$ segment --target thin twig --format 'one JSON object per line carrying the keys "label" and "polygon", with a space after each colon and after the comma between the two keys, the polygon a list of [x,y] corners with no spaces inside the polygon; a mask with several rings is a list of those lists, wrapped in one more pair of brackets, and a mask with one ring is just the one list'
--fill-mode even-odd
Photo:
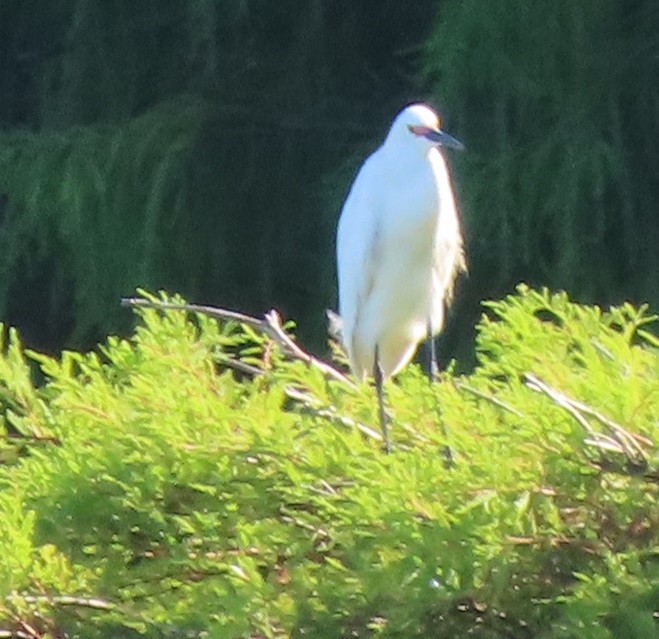
{"label": "thin twig", "polygon": [[[234,321],[245,324],[264,333],[283,348],[284,352],[289,356],[321,370],[324,375],[356,389],[355,384],[342,373],[327,363],[312,356],[297,345],[283,329],[280,315],[274,309],[265,314],[264,320],[230,310],[207,306],[191,304],[180,304],[165,302],[153,302],[139,298],[123,298],[120,303],[125,307],[139,307],[200,313],[227,321]],[[321,408],[317,399],[288,385],[284,390],[288,397],[303,404],[316,415],[358,430],[368,436],[378,440],[382,439],[381,434],[367,426],[337,413],[331,408]],[[221,364],[256,377],[265,373],[261,369],[232,358],[227,357],[217,361]]]}
{"label": "thin twig", "polygon": [[577,420],[587,433],[593,437],[599,435],[593,429],[590,424],[571,404],[569,399],[557,391],[553,389],[531,374],[527,374],[524,376],[527,386],[533,390],[544,393],[572,415]]}
{"label": "thin twig", "polygon": [[340,415],[332,407],[319,407],[320,401],[315,398],[292,387],[288,386],[285,389],[286,395],[292,399],[297,401],[304,405],[316,415],[330,420],[351,428],[357,428],[360,432],[372,438],[382,442],[382,434],[375,430],[346,416]]}
{"label": "thin twig", "polygon": [[274,333],[274,339],[288,351],[289,355],[321,370],[326,376],[349,386],[356,389],[356,385],[345,375],[327,363],[314,357],[299,347],[284,330],[281,323],[281,318],[277,311],[273,309],[264,315],[267,324]]}
{"label": "thin twig", "polygon": [[583,413],[589,415],[611,430],[614,435],[622,438],[629,442],[632,447],[636,449],[639,453],[644,454],[644,450],[641,446],[641,444],[651,447],[653,444],[652,440],[639,434],[628,431],[612,420],[585,404],[576,400],[572,400],[573,405]]}
{"label": "thin twig", "polygon": [[[524,377],[526,384],[533,390],[544,393],[575,418],[588,434],[589,438],[584,441],[589,444],[595,445],[603,449],[612,450],[622,453],[631,461],[636,461],[640,458],[643,462],[647,464],[647,455],[641,443],[652,446],[652,441],[642,436],[632,433],[584,403],[572,399],[543,382],[531,373],[526,373]],[[611,436],[595,431],[584,415],[585,414],[597,420],[611,431]]]}
{"label": "thin twig", "polygon": [[284,506],[280,506],[279,511],[283,521],[291,523],[303,529],[313,533],[319,537],[325,539],[329,539],[330,537],[329,533],[323,529],[306,522],[299,518],[290,510]]}
{"label": "thin twig", "polygon": [[458,389],[471,394],[479,398],[487,401],[504,410],[513,414],[518,417],[523,418],[525,415],[512,406],[493,396],[472,387],[459,381],[455,380],[453,383]]}
{"label": "thin twig", "polygon": [[116,604],[101,599],[95,598],[78,597],[66,595],[54,596],[41,595],[37,596],[29,595],[25,595],[21,597],[24,602],[34,604],[41,603],[45,603],[53,605],[82,607],[91,608],[99,610],[111,611],[116,609]]}
{"label": "thin twig", "polygon": [[218,360],[219,364],[251,376],[256,377],[264,374],[264,371],[261,369],[236,359],[229,357],[225,357]]}
{"label": "thin twig", "polygon": [[294,359],[300,360],[322,372],[324,376],[339,382],[352,388],[356,388],[356,384],[340,371],[323,361],[314,357],[297,345],[283,329],[280,316],[274,309],[265,314],[263,320],[248,315],[225,309],[210,306],[191,304],[181,304],[169,302],[155,302],[139,298],[122,298],[121,305],[125,307],[140,308],[150,308],[198,313],[226,321],[233,321],[244,324],[265,334],[282,347],[286,355]]}
{"label": "thin twig", "polygon": [[175,310],[199,313],[227,321],[234,321],[248,325],[258,330],[264,330],[262,321],[254,317],[237,312],[210,306],[191,304],[182,304],[171,302],[156,302],[140,298],[122,298],[120,303],[122,307],[141,308],[154,308],[164,310]]}
{"label": "thin twig", "polygon": [[[370,437],[381,440],[381,435],[376,431],[348,417],[340,415],[331,408],[319,408],[320,401],[312,396],[290,386],[285,386],[284,391],[287,397],[302,404],[311,412],[317,416],[325,418],[351,428],[356,428]],[[222,360],[221,364],[237,370],[255,377],[265,374],[265,371],[235,359],[228,358]]]}
{"label": "thin twig", "polygon": [[[30,604],[48,604],[52,606],[66,606],[90,608],[97,610],[108,611],[112,611],[116,609],[117,605],[111,602],[96,598],[81,597],[66,595],[23,595],[15,592],[6,599],[22,600],[20,601]],[[25,619],[16,619],[21,629],[12,631],[10,630],[0,629],[0,639],[11,639],[15,638],[24,639],[36,639],[44,634]]]}

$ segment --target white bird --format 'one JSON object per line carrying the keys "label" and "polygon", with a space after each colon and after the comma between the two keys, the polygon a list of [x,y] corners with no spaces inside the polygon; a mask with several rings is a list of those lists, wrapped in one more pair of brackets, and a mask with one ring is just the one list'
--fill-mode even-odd
{"label": "white bird", "polygon": [[[460,142],[441,130],[438,116],[429,106],[414,103],[402,110],[395,119],[383,144],[364,162],[355,179],[342,209],[337,232],[337,260],[342,340],[353,371],[359,378],[374,375],[378,396],[380,418],[386,450],[390,448],[382,387],[383,380],[397,373],[412,359],[420,342],[440,332],[443,325],[445,305],[450,301],[456,276],[466,269],[461,231],[447,166],[438,146],[464,149]],[[434,345],[431,339],[431,375],[437,373]]]}

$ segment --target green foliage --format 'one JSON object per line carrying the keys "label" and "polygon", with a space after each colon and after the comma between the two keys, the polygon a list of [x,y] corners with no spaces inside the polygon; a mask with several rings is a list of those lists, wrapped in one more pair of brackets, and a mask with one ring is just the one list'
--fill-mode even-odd
{"label": "green foliage", "polygon": [[451,154],[468,241],[470,278],[461,283],[457,296],[459,321],[448,322],[444,344],[465,361],[481,299],[508,292],[519,279],[568,290],[581,301],[607,303],[627,299],[659,305],[656,248],[659,244],[657,128],[659,10],[652,0],[532,3],[516,0],[403,2],[391,0],[328,3],[321,0],[140,0],[4,0],[0,5],[0,276],[0,318],[21,328],[26,343],[52,348],[93,344],[111,332],[126,330],[117,313],[116,299],[136,287],[182,291],[186,297],[257,312],[273,307],[299,321],[304,342],[324,347],[325,315],[335,296],[333,240],[337,217],[356,166],[381,139],[395,112],[412,99],[433,101],[447,114],[447,128],[466,142],[467,154]]}
{"label": "green foliage", "polygon": [[185,163],[204,114],[204,103],[190,98],[166,104],[126,124],[72,129],[64,133],[11,132],[0,135],[0,174],[9,199],[7,216],[0,230],[0,309],[6,310],[11,301],[19,298],[18,308],[31,308],[43,293],[49,302],[33,313],[33,322],[54,342],[63,336],[48,334],[48,326],[60,326],[63,318],[76,317],[72,341],[85,341],[109,324],[118,324],[118,298],[139,284],[169,281],[173,286],[185,279],[177,275],[185,264],[189,275],[203,266],[195,259],[196,231],[187,224],[184,179]]}
{"label": "green foliage", "polygon": [[566,288],[583,301],[634,299],[659,304],[659,273],[655,256],[659,235],[656,212],[659,185],[656,171],[646,170],[658,163],[656,106],[659,99],[658,39],[659,7],[653,0],[531,3],[520,0],[493,0],[485,5],[477,0],[445,0],[427,46],[426,75],[451,115],[451,125],[469,149],[459,160],[464,219],[467,227],[476,290],[506,290],[520,278],[556,288]]}
{"label": "green foliage", "polygon": [[208,0],[2,0],[0,16],[0,92],[0,150],[0,318],[21,326],[23,338],[31,345],[87,347],[110,333],[125,329],[117,315],[117,298],[138,287],[181,291],[189,298],[259,312],[274,306],[297,320],[320,348],[325,344],[325,312],[334,297],[333,239],[336,218],[351,175],[334,180],[325,176],[381,132],[415,84],[411,62],[419,57],[418,44],[429,27],[433,9],[429,1],[406,6],[395,0],[383,0],[377,7],[386,18],[374,32],[372,2],[363,0],[335,5],[317,0],[242,1]]}
{"label": "green foliage", "polygon": [[[523,375],[532,374],[573,399],[578,399],[640,437],[656,439],[659,429],[659,351],[647,324],[655,319],[629,305],[606,312],[573,304],[564,296],[520,288],[518,295],[491,305],[479,328],[479,365],[465,378],[448,372],[432,387],[417,367],[411,367],[387,387],[396,452],[385,456],[376,437],[324,416],[323,408],[366,425],[377,423],[373,389],[327,381],[317,369],[285,359],[274,345],[246,327],[172,311],[140,310],[141,322],[131,339],[109,338],[98,353],[65,352],[59,359],[21,350],[16,333],[8,334],[0,365],[0,397],[6,435],[3,450],[16,449],[0,470],[0,557],[0,626],[15,630],[34,629],[34,636],[74,636],[349,637],[425,637],[645,639],[657,628],[652,616],[659,594],[656,450],[645,444],[646,464],[629,467],[623,455],[589,444],[581,425],[556,402],[526,386]],[[263,372],[240,380],[226,363],[235,356]],[[30,362],[37,362],[47,383],[37,390],[28,384]],[[290,399],[291,387],[312,399],[306,406]],[[454,464],[447,468],[446,445],[453,451]]]}

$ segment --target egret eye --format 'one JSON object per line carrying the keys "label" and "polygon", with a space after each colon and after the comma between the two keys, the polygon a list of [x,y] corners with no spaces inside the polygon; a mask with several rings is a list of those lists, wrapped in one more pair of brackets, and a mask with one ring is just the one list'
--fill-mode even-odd
{"label": "egret eye", "polygon": [[409,130],[413,135],[418,136],[423,136],[429,131],[428,127],[427,127],[420,125],[407,125]]}

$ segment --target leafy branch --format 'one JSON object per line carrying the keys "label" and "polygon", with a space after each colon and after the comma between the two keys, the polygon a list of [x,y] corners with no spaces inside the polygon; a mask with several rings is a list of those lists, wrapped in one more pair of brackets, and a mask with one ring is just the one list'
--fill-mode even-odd
{"label": "leafy branch", "polygon": [[357,387],[348,377],[338,370],[320,359],[316,358],[296,344],[284,330],[279,313],[273,309],[266,313],[262,320],[239,312],[205,305],[185,304],[152,301],[139,298],[122,298],[121,303],[122,307],[143,308],[152,308],[164,310],[175,310],[202,314],[225,321],[234,321],[248,326],[265,334],[281,347],[285,355],[293,359],[301,361],[321,371],[325,377],[346,385],[352,388]]}
{"label": "leafy branch", "polygon": [[[264,334],[280,346],[284,354],[293,360],[300,361],[320,371],[326,378],[340,383],[352,389],[357,389],[356,384],[340,371],[326,362],[315,357],[296,344],[283,328],[281,317],[277,311],[273,309],[266,313],[262,319],[238,312],[206,305],[186,304],[152,301],[139,298],[125,298],[121,300],[121,306],[136,308],[153,308],[163,310],[174,310],[201,314],[220,320],[237,322],[248,326]],[[284,391],[289,398],[305,406],[308,411],[317,416],[350,427],[355,428],[368,437],[381,441],[382,437],[380,432],[353,419],[339,414],[334,407],[323,407],[322,402],[308,393],[287,385]],[[266,374],[264,370],[236,359],[226,357],[222,363],[240,372],[253,376]]]}
{"label": "leafy branch", "polygon": [[[622,426],[586,404],[571,398],[550,386],[531,373],[525,373],[524,379],[527,386],[533,390],[543,393],[571,415],[584,429],[589,436],[584,442],[600,449],[624,454],[627,459],[634,467],[647,468],[648,462],[648,456],[644,447],[653,447],[653,442],[648,438],[631,432]],[[596,431],[588,420],[586,416],[593,418],[609,430],[610,435]]]}

